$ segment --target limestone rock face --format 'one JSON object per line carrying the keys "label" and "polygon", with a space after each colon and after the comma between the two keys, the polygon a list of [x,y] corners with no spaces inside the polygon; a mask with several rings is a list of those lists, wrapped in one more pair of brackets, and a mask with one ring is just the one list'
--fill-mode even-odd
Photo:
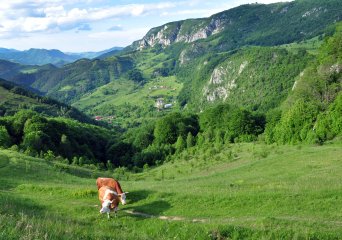
{"label": "limestone rock face", "polygon": [[248,64],[248,61],[244,61],[238,65],[231,61],[226,64],[218,67],[214,69],[212,73],[209,81],[203,89],[203,95],[206,101],[213,102],[217,100],[221,100],[225,101],[229,96],[232,90],[237,87],[236,81]]}
{"label": "limestone rock face", "polygon": [[226,24],[232,24],[231,20],[226,20],[228,19],[218,17],[214,17],[209,21],[205,19],[188,20],[171,23],[152,29],[145,35],[143,39],[139,40],[137,45],[137,50],[141,50],[147,47],[153,47],[158,44],[162,45],[163,47],[167,47],[173,43],[180,42],[185,42],[189,43],[194,42],[200,39],[204,39],[212,35],[223,31]]}

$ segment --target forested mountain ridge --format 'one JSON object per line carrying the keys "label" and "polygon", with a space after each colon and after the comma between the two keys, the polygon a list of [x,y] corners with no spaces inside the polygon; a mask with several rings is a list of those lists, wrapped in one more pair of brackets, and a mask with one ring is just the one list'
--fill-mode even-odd
{"label": "forested mountain ridge", "polygon": [[21,110],[31,110],[39,113],[46,116],[55,117],[62,117],[74,119],[86,123],[95,123],[95,121],[90,118],[86,115],[75,108],[74,108],[50,98],[40,96],[13,83],[0,79],[0,116],[10,116],[16,113]]}
{"label": "forested mountain ridge", "polygon": [[341,134],[342,130],[342,23],[337,25],[335,35],[329,38],[326,38],[323,44],[320,48],[317,58],[309,64],[305,70],[298,76],[292,89],[286,100],[279,108],[275,109],[268,114],[268,124],[265,131],[266,140],[269,142],[288,143],[309,142],[323,143],[325,141],[333,138]]}
{"label": "forested mountain ridge", "polygon": [[22,64],[27,65],[42,65],[50,63],[52,64],[61,66],[67,63],[69,63],[79,59],[79,57],[66,54],[58,50],[54,49],[50,50],[44,49],[38,49],[30,48],[32,49],[21,51],[15,50],[11,50],[0,52],[0,59],[2,59]]}
{"label": "forested mountain ridge", "polygon": [[105,60],[101,60],[97,59],[93,60],[86,59],[82,59],[70,64],[68,64],[61,68],[41,68],[32,73],[22,73],[8,79],[18,84],[33,88],[38,90],[42,93],[66,103],[70,103],[81,97],[81,96],[98,87],[120,78],[122,74],[123,74],[132,68],[133,61],[127,57],[112,57]]}
{"label": "forested mountain ridge", "polygon": [[142,49],[148,47],[153,47],[160,44],[164,47],[180,42],[191,43],[201,39],[205,39],[210,38],[210,40],[216,39],[217,43],[217,50],[225,48],[226,49],[246,45],[277,45],[311,38],[323,33],[324,27],[334,22],[342,19],[340,1],[336,0],[323,1],[319,0],[299,0],[285,3],[263,4],[252,4],[242,5],[238,7],[215,14],[208,18],[198,19],[190,19],[166,24],[152,29],[140,40],[133,43],[129,48],[134,49]]}

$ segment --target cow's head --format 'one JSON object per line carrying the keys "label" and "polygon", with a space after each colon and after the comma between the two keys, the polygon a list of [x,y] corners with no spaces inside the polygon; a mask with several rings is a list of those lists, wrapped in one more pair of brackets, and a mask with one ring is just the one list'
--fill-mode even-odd
{"label": "cow's head", "polygon": [[102,202],[102,207],[100,211],[101,214],[106,213],[110,213],[110,206],[112,202],[113,201],[108,200],[104,200],[103,204]]}
{"label": "cow's head", "polygon": [[126,203],[126,194],[124,193],[120,194],[119,193],[119,198],[121,203],[123,204],[121,205],[125,205]]}

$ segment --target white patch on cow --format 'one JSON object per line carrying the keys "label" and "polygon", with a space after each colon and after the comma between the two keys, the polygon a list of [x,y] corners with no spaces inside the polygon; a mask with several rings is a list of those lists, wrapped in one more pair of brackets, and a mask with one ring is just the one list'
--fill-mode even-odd
{"label": "white patch on cow", "polygon": [[106,213],[110,213],[110,206],[112,202],[112,201],[109,200],[108,197],[111,193],[112,194],[118,196],[118,194],[114,191],[110,189],[106,189],[103,199],[102,207],[100,211],[101,214]]}
{"label": "white patch on cow", "polygon": [[112,202],[109,200],[104,200],[103,204],[102,202],[102,207],[100,211],[101,214],[105,213],[109,213],[110,211],[110,206]]}
{"label": "white patch on cow", "polygon": [[109,194],[114,194],[112,195],[118,196],[117,192],[114,191],[110,189],[106,189],[103,199],[106,200],[107,199]]}

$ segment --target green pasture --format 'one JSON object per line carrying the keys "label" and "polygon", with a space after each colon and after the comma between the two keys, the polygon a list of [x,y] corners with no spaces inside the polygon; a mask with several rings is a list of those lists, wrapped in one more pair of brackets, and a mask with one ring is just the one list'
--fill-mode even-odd
{"label": "green pasture", "polygon": [[[66,165],[26,156],[16,152],[0,149],[0,239],[339,239],[342,234],[342,142],[338,140],[321,146],[311,145],[286,146],[266,145],[257,143],[211,146],[201,149],[191,148],[175,156],[159,167],[145,168],[143,173],[131,173],[123,171],[121,175],[108,171],[104,172]],[[106,216],[100,215],[95,180],[97,176],[113,176],[119,179],[124,191],[128,191],[128,204],[121,207],[118,217],[107,220]],[[148,214],[141,216],[131,212]]]}
{"label": "green pasture", "polygon": [[320,46],[323,44],[323,40],[320,39],[320,37],[314,37],[314,38],[307,40],[299,42],[296,42],[288,44],[281,45],[280,47],[287,49],[288,51],[297,53],[299,50],[304,49],[310,53],[310,54],[317,55],[319,51]]}
{"label": "green pasture", "polygon": [[107,106],[122,106],[127,103],[143,108],[155,106],[155,102],[157,98],[176,99],[182,87],[182,84],[176,81],[176,77],[172,76],[168,77],[159,77],[149,82],[142,86],[137,85],[130,81],[126,81],[120,80],[112,82],[98,89],[94,92],[85,96],[72,105],[85,111],[95,111],[98,109],[104,109],[109,107]]}

